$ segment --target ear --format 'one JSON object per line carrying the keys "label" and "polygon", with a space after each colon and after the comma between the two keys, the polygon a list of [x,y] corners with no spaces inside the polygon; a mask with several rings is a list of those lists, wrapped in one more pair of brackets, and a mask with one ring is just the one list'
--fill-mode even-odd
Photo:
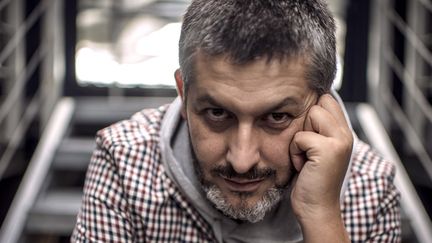
{"label": "ear", "polygon": [[179,69],[177,69],[174,74],[174,75],[176,82],[177,91],[182,100],[182,105],[181,114],[184,119],[187,119],[186,106],[186,98],[184,94],[184,83],[181,72]]}
{"label": "ear", "polygon": [[184,88],[183,90],[184,84],[182,76],[180,69],[177,69],[174,74],[174,76],[176,81],[176,85],[178,94],[181,98],[184,103]]}

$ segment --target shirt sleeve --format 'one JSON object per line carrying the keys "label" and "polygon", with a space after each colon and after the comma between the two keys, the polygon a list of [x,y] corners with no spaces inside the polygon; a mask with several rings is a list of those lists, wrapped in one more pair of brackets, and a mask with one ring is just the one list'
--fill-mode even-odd
{"label": "shirt sleeve", "polygon": [[87,172],[81,208],[77,217],[77,221],[71,238],[71,242],[132,242],[134,233],[125,197],[122,183],[115,160],[108,150],[99,145],[92,156]]}
{"label": "shirt sleeve", "polygon": [[384,182],[383,181],[384,188],[382,196],[378,201],[379,203],[375,223],[371,226],[370,236],[367,242],[401,242],[401,235],[400,202],[400,195],[393,182],[394,176],[394,168],[390,177],[383,178]]}
{"label": "shirt sleeve", "polygon": [[394,183],[395,174],[396,170],[394,164],[384,158],[367,144],[359,141],[357,145],[355,155],[352,161],[351,173],[344,201],[342,205],[342,216],[344,220],[345,227],[350,236],[351,242],[401,242],[400,197],[400,195]]}

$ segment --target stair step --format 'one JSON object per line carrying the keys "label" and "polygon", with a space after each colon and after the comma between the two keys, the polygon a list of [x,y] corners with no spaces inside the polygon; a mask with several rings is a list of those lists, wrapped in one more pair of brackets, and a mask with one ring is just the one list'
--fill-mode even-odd
{"label": "stair step", "polygon": [[90,160],[92,154],[96,146],[94,138],[67,138],[62,141],[57,151],[55,156],[53,165],[55,169],[68,170],[86,170]]}
{"label": "stair step", "polygon": [[39,233],[44,233],[64,235],[70,235],[75,225],[77,214],[81,205],[82,191],[78,189],[66,189],[62,190],[50,191],[45,195],[39,199],[29,213],[26,228],[26,232]]}
{"label": "stair step", "polygon": [[77,100],[77,107],[74,119],[75,123],[92,125],[93,124],[100,124],[104,126],[108,125],[121,120],[130,118],[134,114],[145,108],[156,108],[164,104],[168,104],[174,100],[174,97],[144,97],[111,99],[96,97],[87,97]]}

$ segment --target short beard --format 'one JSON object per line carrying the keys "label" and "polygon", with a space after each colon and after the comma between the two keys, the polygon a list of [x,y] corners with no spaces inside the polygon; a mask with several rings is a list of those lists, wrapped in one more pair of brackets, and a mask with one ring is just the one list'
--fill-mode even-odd
{"label": "short beard", "polygon": [[[226,195],[224,195],[220,188],[206,180],[205,179],[202,169],[198,161],[195,156],[194,164],[195,162],[195,168],[202,188],[205,193],[208,200],[220,211],[225,215],[233,219],[255,223],[262,220],[268,212],[272,209],[282,200],[284,193],[289,181],[284,184],[278,185],[267,190],[261,198],[256,203],[252,205],[248,202],[248,198],[252,196],[254,193],[244,192],[234,192],[239,198],[240,202],[238,206],[235,206],[228,202]],[[215,167],[210,172],[214,177],[222,175],[227,178],[233,178],[231,177],[248,179],[267,178],[276,178],[276,171],[270,168],[264,169],[259,169],[256,167],[251,168],[248,172],[241,174],[236,173],[232,166],[228,164],[229,165]]]}
{"label": "short beard", "polygon": [[[250,195],[246,193],[237,193],[241,200],[240,205],[241,206],[235,207],[229,203],[221,191],[217,186],[206,181],[199,161],[193,148],[192,143],[190,143],[190,151],[192,155],[195,171],[202,188],[205,193],[208,200],[219,210],[224,214],[229,217],[237,220],[248,221],[252,223],[255,223],[262,220],[268,212],[272,209],[281,201],[286,190],[292,179],[293,178],[281,185],[276,185],[275,187],[268,189],[260,200],[252,206],[248,205],[247,199]],[[277,171],[270,169],[259,170],[255,167],[246,173],[240,176],[245,178],[254,179],[262,177],[271,177],[275,178]],[[229,178],[234,177],[239,177],[239,176],[230,165],[213,168],[212,171],[213,175],[224,175]],[[294,167],[290,172],[291,178],[294,173]],[[189,136],[189,142],[193,141]]]}
{"label": "short beard", "polygon": [[234,219],[255,223],[262,220],[269,211],[282,200],[284,189],[271,188],[266,191],[264,195],[255,205],[249,206],[247,200],[248,195],[243,195],[239,193],[239,196],[241,201],[239,206],[235,207],[228,202],[224,196],[222,192],[218,187],[214,185],[210,186],[204,186],[203,184],[203,188],[209,201],[219,210],[226,215]]}

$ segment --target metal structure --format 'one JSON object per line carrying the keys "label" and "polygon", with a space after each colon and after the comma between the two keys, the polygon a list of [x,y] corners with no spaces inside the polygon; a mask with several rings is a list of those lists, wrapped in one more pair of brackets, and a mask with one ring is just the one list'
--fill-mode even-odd
{"label": "metal structure", "polygon": [[127,118],[140,109],[154,107],[171,102],[173,98],[130,98],[118,100],[107,100],[103,98],[88,98],[74,99],[69,97],[61,99],[56,106],[34,153],[7,215],[0,230],[0,242],[10,243],[19,242],[45,242],[51,240],[58,242],[67,242],[74,226],[77,214],[80,206],[85,173],[92,153],[95,147],[94,136],[96,130],[123,119]]}
{"label": "metal structure", "polygon": [[384,0],[382,1],[373,1],[371,8],[370,45],[368,68],[369,99],[378,113],[380,118],[383,122],[383,127],[389,134],[402,161],[400,165],[398,174],[399,178],[409,175],[413,183],[397,184],[402,194],[402,205],[411,219],[412,228],[415,232],[420,242],[429,242],[432,238],[432,227],[430,219],[432,214],[431,198],[432,188],[432,102],[432,26],[432,2],[425,0],[400,1],[396,0]]}
{"label": "metal structure", "polygon": [[[25,18],[25,2],[21,0],[8,1],[4,0],[0,3],[0,10],[2,14],[1,25],[4,30],[0,52],[0,75],[2,91],[0,110],[0,140],[4,148],[0,161],[0,179],[5,174],[25,136],[25,134],[32,122],[36,120],[40,121],[40,128],[44,127],[60,94],[63,80],[63,68],[62,29],[57,20],[61,20],[61,1],[45,0],[38,3]],[[29,47],[35,43],[39,44],[35,47]],[[33,52],[28,58],[29,52]]]}
{"label": "metal structure", "polygon": [[62,1],[48,0],[37,1],[25,0],[0,0],[0,7],[0,177],[2,189],[1,196],[1,220],[15,205],[11,204],[11,197],[15,193],[24,173],[29,165],[29,159],[34,151],[35,145],[35,140],[39,140],[42,132],[48,125],[48,120],[60,96],[63,83],[64,58],[63,54]]}
{"label": "metal structure", "polygon": [[35,140],[39,139],[40,134],[44,127],[60,94],[63,80],[63,48],[61,21],[61,1],[46,0],[42,1],[2,0],[0,4],[0,132],[0,177],[2,189],[1,194],[2,199],[0,211],[2,220],[11,202],[11,196],[16,191],[16,187],[28,165],[29,159],[35,146]]}

